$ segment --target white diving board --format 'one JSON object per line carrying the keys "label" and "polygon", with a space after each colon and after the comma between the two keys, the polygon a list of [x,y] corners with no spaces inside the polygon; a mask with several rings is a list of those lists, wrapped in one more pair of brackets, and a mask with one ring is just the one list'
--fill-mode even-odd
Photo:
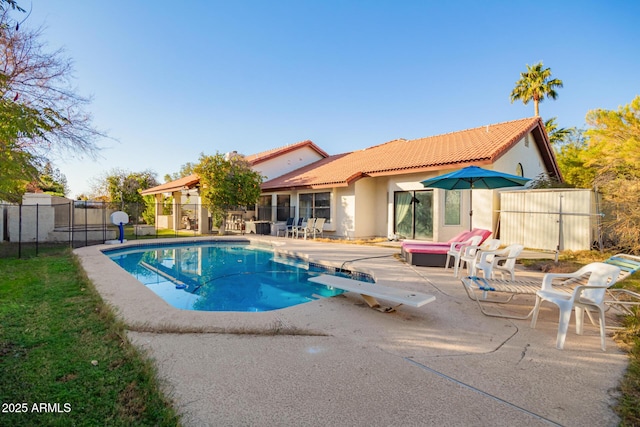
{"label": "white diving board", "polygon": [[369,283],[338,276],[328,275],[322,275],[307,279],[312,282],[360,294],[370,307],[386,312],[394,311],[395,307],[382,307],[376,299],[380,299],[397,303],[396,307],[403,304],[415,307],[420,307],[435,300],[435,296],[412,291],[403,290],[373,283]]}

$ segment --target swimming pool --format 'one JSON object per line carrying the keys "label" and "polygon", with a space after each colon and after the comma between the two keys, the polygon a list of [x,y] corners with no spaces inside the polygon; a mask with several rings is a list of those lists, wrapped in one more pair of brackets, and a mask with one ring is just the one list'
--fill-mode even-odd
{"label": "swimming pool", "polygon": [[[187,310],[256,312],[276,310],[339,294],[344,291],[308,282],[308,278],[320,274],[335,273],[337,269],[314,263],[310,263],[301,258],[274,252],[274,250],[236,241],[232,242],[204,242],[198,243],[147,245],[104,251],[107,256],[122,268],[174,307]],[[373,282],[370,276],[359,274],[356,279]]]}

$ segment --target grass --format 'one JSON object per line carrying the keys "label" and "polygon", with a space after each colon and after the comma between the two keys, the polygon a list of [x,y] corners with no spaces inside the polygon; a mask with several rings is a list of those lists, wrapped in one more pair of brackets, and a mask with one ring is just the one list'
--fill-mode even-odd
{"label": "grass", "polygon": [[101,425],[124,426],[137,425],[172,426],[179,425],[179,420],[168,399],[162,395],[152,363],[127,341],[124,325],[118,321],[83,274],[73,255],[67,247],[43,248],[38,257],[18,259],[0,258],[1,283],[0,288],[0,400],[3,404],[18,404],[24,412],[2,413],[0,424],[16,426],[50,425],[55,426],[84,425]]}

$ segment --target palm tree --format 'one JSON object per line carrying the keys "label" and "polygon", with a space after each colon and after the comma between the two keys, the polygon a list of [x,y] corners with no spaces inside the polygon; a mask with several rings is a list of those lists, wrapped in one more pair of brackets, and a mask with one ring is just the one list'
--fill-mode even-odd
{"label": "palm tree", "polygon": [[551,79],[551,72],[550,68],[543,69],[542,61],[532,66],[526,65],[527,71],[520,74],[520,78],[517,82],[510,96],[512,103],[517,100],[522,100],[525,105],[532,99],[534,103],[535,116],[539,116],[539,104],[545,97],[556,99],[558,95],[555,89],[563,87],[563,82],[558,79]]}
{"label": "palm tree", "polygon": [[577,129],[573,128],[559,128],[555,117],[549,119],[544,122],[545,129],[549,137],[549,140],[552,145],[557,146],[561,145],[564,141],[568,139],[572,133]]}

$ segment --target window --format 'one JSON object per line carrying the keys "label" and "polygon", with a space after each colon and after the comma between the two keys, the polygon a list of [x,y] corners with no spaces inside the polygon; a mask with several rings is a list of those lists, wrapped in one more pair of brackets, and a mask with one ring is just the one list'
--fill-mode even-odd
{"label": "window", "polygon": [[423,190],[421,191],[398,191],[394,193],[394,231],[400,238],[430,239],[433,238],[433,190]]}
{"label": "window", "polygon": [[519,176],[524,177],[523,167],[521,163],[518,163],[516,167],[516,175]]}
{"label": "window", "polygon": [[265,221],[271,221],[272,219],[271,213],[272,195],[264,195],[260,196],[258,204],[258,220]]}
{"label": "window", "polygon": [[286,221],[289,217],[293,217],[290,206],[290,195],[277,195],[276,200],[277,198],[276,219],[278,221]]}
{"label": "window", "polygon": [[449,190],[445,192],[445,225],[461,225],[461,190]]}
{"label": "window", "polygon": [[300,194],[299,199],[299,216],[305,218],[325,218],[327,223],[329,223],[331,218],[330,201],[330,192],[323,192],[321,193],[308,193]]}

